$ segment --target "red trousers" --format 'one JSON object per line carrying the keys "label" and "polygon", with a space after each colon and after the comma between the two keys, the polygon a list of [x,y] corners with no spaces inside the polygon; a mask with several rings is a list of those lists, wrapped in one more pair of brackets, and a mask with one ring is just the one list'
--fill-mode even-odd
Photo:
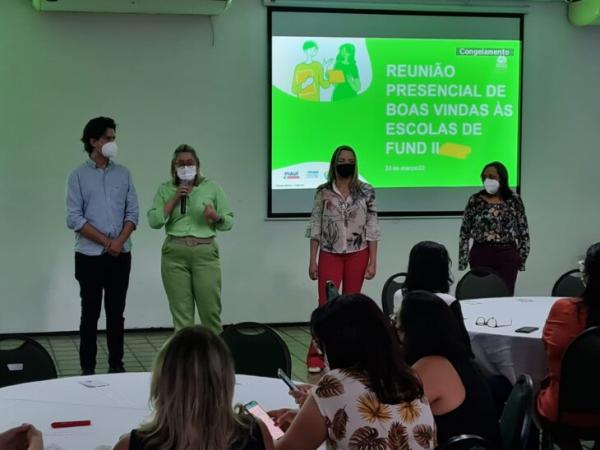
{"label": "red trousers", "polygon": [[[318,278],[319,304],[321,305],[325,303],[327,299],[326,290],[326,281],[332,281],[339,290],[341,285],[342,294],[360,293],[361,291],[367,266],[369,261],[369,250],[366,248],[360,251],[344,254],[336,254],[323,251],[319,251],[318,270]],[[322,365],[322,357],[316,350],[311,342],[307,357],[307,363],[309,367],[313,367]]]}
{"label": "red trousers", "polygon": [[363,285],[364,277],[369,260],[369,250],[366,248],[360,251],[343,254],[336,254],[323,251],[319,251],[318,270],[318,276],[319,304],[325,303],[327,299],[326,290],[326,281],[332,281],[339,290],[342,285],[342,294],[360,293]]}

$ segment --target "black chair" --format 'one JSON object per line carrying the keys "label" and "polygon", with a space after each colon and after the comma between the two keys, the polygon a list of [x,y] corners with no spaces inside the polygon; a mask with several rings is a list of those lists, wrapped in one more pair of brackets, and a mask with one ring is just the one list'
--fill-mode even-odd
{"label": "black chair", "polygon": [[437,447],[436,450],[495,450],[497,447],[485,439],[476,435],[469,435],[466,434],[462,435],[456,436],[449,439]]}
{"label": "black chair", "polygon": [[229,326],[222,332],[221,336],[228,346],[234,359],[236,374],[242,374],[277,378],[277,371],[280,367],[291,378],[291,357],[287,345],[274,329],[266,325],[253,322],[245,322]]}
{"label": "black chair", "polygon": [[[600,325],[589,328],[580,334],[566,349],[561,361],[561,365],[558,408],[558,419],[556,424],[552,424],[552,428],[564,435],[568,435],[585,440],[600,441],[600,385],[598,381],[600,372]],[[552,445],[551,435],[544,429],[545,441]],[[581,426],[582,422],[586,426]]]}
{"label": "black chair", "polygon": [[394,313],[394,294],[399,290],[403,288],[404,284],[407,274],[403,272],[399,272],[389,277],[383,285],[381,297],[382,309],[387,318]]}
{"label": "black chair", "polygon": [[567,272],[560,276],[559,278],[553,286],[551,295],[554,297],[581,297],[585,289],[582,279],[582,275],[578,268]]}
{"label": "black chair", "polygon": [[510,290],[502,278],[493,269],[482,267],[472,269],[465,274],[458,283],[455,292],[457,300],[463,300],[477,298],[481,298],[504,297],[511,296]]}
{"label": "black chair", "polygon": [[502,440],[502,448],[505,450],[526,450],[528,446],[530,432],[532,424],[533,400],[534,396],[532,378],[527,374],[523,374],[517,380],[505,404],[500,420],[500,432]]}
{"label": "black chair", "polygon": [[[23,383],[57,378],[57,371],[51,356],[43,346],[36,341],[24,335],[6,335],[0,337],[0,344],[2,347],[0,350],[0,387],[3,387]],[[12,345],[13,340],[17,345]],[[6,345],[10,342],[10,346]]]}
{"label": "black chair", "polygon": [[512,383],[503,375],[483,375],[491,392],[497,420],[499,421],[504,409],[506,402],[512,391],[513,387]]}

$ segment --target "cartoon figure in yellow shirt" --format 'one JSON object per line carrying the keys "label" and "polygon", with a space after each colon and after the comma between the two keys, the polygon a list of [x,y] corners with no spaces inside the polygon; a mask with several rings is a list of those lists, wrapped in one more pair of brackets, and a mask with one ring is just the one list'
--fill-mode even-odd
{"label": "cartoon figure in yellow shirt", "polygon": [[325,73],[332,60],[324,60],[324,66],[314,59],[318,52],[318,47],[315,41],[310,40],[303,43],[303,47],[306,57],[305,61],[295,66],[292,87],[292,91],[299,99],[320,102],[320,88],[328,88],[330,84],[329,80],[325,77]]}

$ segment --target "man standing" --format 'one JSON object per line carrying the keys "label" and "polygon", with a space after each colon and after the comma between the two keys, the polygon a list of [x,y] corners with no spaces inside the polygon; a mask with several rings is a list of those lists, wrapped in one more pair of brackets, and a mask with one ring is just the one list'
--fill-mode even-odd
{"label": "man standing", "polygon": [[67,226],[76,232],[75,257],[75,276],[80,286],[81,308],[80,333],[80,363],[83,375],[95,374],[97,346],[96,342],[97,324],[100,315],[103,292],[106,319],[107,341],[109,357],[109,373],[123,372],[124,311],[131,264],[131,243],[129,239],[138,222],[139,209],[137,197],[129,170],[113,160],[117,152],[115,140],[116,124],[112,118],[98,117],[89,121],[83,130],[82,143],[90,158],[69,175],[67,190]]}

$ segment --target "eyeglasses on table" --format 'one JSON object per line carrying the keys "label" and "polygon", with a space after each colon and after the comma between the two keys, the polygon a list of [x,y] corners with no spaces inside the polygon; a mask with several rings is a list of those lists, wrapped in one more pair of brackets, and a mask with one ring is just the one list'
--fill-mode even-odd
{"label": "eyeglasses on table", "polygon": [[493,328],[505,327],[513,325],[512,324],[512,320],[511,318],[510,323],[504,324],[505,323],[499,324],[498,325],[498,321],[494,316],[486,318],[482,316],[476,318],[475,325],[480,326],[487,326]]}

